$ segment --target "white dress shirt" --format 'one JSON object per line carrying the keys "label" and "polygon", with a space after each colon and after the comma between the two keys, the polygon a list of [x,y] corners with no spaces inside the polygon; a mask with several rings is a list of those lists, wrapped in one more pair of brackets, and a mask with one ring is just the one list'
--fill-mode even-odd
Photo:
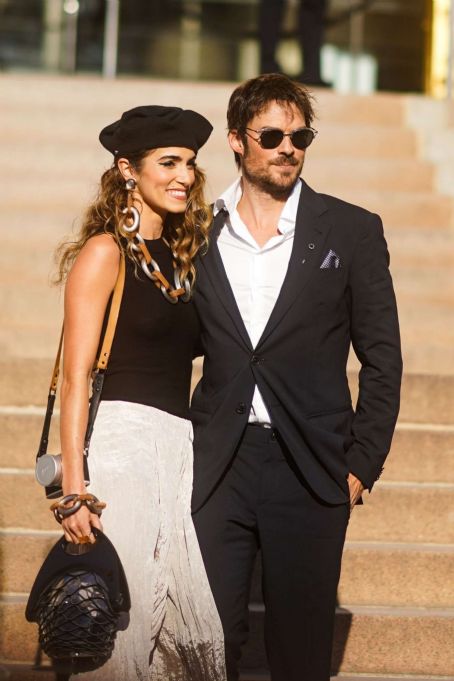
{"label": "white dress shirt", "polygon": [[[228,212],[228,216],[219,236],[218,245],[224,266],[239,310],[254,349],[264,330],[277,299],[286,274],[293,245],[296,217],[301,190],[301,181],[297,182],[282,211],[277,226],[279,234],[273,237],[262,247],[257,244],[237,211],[237,207],[242,195],[241,179],[237,179],[219,198],[214,204],[214,214],[225,208]],[[256,385],[248,422],[256,422],[271,425],[271,418]]]}

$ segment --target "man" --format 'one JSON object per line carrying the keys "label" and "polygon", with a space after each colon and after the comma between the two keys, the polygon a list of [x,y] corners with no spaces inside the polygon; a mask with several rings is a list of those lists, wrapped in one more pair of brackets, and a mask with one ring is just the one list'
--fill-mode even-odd
{"label": "man", "polygon": [[[301,44],[303,61],[303,70],[298,79],[308,85],[329,86],[321,77],[321,67],[320,60],[324,29],[324,21],[326,9],[326,0],[301,0],[299,12],[299,24],[298,31]],[[260,67],[263,74],[280,70],[276,59],[276,51],[281,31],[284,9],[284,0],[262,0],[260,7],[259,25],[260,45]]]}
{"label": "man", "polygon": [[[248,81],[233,92],[228,109],[229,142],[243,176],[215,202],[213,228],[207,253],[200,259],[195,297],[202,325],[205,370],[191,402],[195,436],[194,519],[207,571],[224,629],[228,680],[237,681],[241,647],[246,640],[249,590],[254,561],[260,548],[262,555],[266,648],[273,681],[328,681],[337,588],[343,544],[350,511],[379,476],[390,445],[397,416],[402,365],[396,304],[388,264],[389,260],[380,218],[361,208],[313,191],[300,177],[306,150],[313,138],[311,98],[305,89],[280,74],[269,74]],[[356,411],[352,407],[345,370],[351,342],[362,365]]]}

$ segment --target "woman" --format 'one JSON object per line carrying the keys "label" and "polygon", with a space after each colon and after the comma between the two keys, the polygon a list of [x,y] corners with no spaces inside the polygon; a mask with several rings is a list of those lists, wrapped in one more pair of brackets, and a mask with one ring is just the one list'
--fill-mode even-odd
{"label": "woman", "polygon": [[[65,294],[65,349],[61,395],[61,434],[64,495],[84,493],[83,446],[88,410],[88,383],[122,256],[126,262],[125,285],[110,357],[89,451],[90,491],[108,505],[103,515],[104,530],[116,547],[128,578],[132,604],[128,629],[118,632],[113,656],[101,669],[78,678],[114,681],[150,680],[157,681],[223,681],[225,677],[222,629],[207,580],[190,514],[192,479],[192,429],[187,419],[192,360],[199,327],[190,296],[195,274],[193,260],[199,248],[206,243],[209,217],[203,197],[204,175],[196,166],[196,153],[209,136],[213,127],[199,114],[173,107],[141,106],[124,113],[120,120],[102,130],[99,141],[114,154],[114,165],[103,174],[98,198],[87,212],[78,242],[63,249],[60,265],[60,280],[68,273]],[[92,527],[101,527],[98,516],[84,506],[62,522],[67,540],[76,543],[94,541]]]}

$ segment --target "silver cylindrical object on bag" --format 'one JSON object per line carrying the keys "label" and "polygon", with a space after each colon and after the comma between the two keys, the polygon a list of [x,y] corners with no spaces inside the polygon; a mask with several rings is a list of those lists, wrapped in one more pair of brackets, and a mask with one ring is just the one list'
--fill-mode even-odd
{"label": "silver cylindrical object on bag", "polygon": [[53,455],[46,454],[38,458],[36,462],[35,475],[37,482],[45,487],[50,486],[60,485],[62,480],[62,459],[61,454]]}

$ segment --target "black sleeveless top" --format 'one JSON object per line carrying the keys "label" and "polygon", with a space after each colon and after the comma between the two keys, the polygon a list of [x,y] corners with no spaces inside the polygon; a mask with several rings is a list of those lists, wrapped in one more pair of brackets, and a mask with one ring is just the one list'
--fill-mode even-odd
{"label": "black sleeveless top", "polygon": [[[125,284],[115,334],[102,392],[102,400],[123,400],[151,406],[184,418],[188,418],[192,361],[199,333],[199,325],[195,308],[192,302],[172,304],[165,299],[161,292],[138,266],[136,275],[133,262],[127,256]],[[166,278],[173,284],[172,252],[162,239],[145,240],[151,256],[155,259]]]}

